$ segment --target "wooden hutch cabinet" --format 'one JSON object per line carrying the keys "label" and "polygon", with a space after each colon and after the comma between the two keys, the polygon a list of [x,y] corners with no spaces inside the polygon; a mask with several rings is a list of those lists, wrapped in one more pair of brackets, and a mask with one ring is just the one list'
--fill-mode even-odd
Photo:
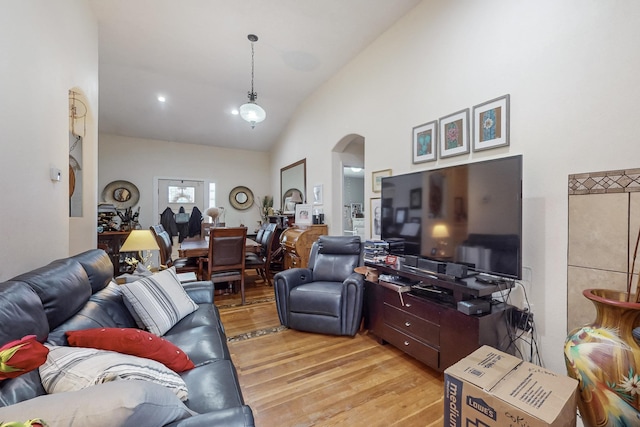
{"label": "wooden hutch cabinet", "polygon": [[133,253],[120,253],[120,249],[126,239],[129,235],[130,231],[105,231],[97,234],[97,247],[104,250],[109,255],[114,267],[114,277],[131,271],[131,267],[124,262],[125,256],[131,256]]}
{"label": "wooden hutch cabinet", "polygon": [[328,234],[328,229],[325,223],[320,225],[315,225],[301,226],[295,225],[284,230],[280,237],[280,243],[284,253],[284,269],[299,267],[307,268],[309,257],[312,244],[317,240],[319,236]]}

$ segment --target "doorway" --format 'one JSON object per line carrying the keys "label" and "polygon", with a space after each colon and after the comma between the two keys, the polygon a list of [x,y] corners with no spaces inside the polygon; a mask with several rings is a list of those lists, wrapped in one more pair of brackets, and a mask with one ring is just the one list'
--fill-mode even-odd
{"label": "doorway", "polygon": [[344,235],[358,235],[364,240],[365,213],[364,200],[364,168],[356,166],[343,166],[343,214],[342,218]]}
{"label": "doorway", "polygon": [[[342,138],[333,149],[332,158],[332,175],[342,177],[332,181],[332,206],[331,211],[332,223],[340,226],[341,230],[336,230],[336,234],[349,235],[360,235],[362,239],[366,235],[367,213],[368,206],[365,200],[364,173],[364,137],[356,134],[351,134]],[[356,220],[354,230],[354,219]]]}
{"label": "doorway", "polygon": [[202,214],[205,210],[205,182],[200,180],[174,179],[167,179],[157,178],[157,196],[156,213],[155,218],[160,222],[160,215],[169,207],[175,214],[180,212],[182,207],[185,213],[190,214],[196,206]]}

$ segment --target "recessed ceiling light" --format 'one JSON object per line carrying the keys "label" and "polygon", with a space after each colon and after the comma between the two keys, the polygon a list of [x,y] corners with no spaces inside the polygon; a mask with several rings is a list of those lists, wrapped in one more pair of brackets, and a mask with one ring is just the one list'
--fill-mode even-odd
{"label": "recessed ceiling light", "polygon": [[159,102],[163,102],[163,104],[166,100],[167,99],[163,96],[161,95],[157,97],[157,98]]}
{"label": "recessed ceiling light", "polygon": [[233,109],[231,112],[232,115],[238,115],[239,113],[240,112],[236,109]]}

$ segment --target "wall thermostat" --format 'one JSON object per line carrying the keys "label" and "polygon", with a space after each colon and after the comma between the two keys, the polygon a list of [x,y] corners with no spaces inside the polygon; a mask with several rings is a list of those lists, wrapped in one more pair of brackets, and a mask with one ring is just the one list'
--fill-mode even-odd
{"label": "wall thermostat", "polygon": [[57,182],[61,181],[61,170],[53,167],[51,168],[50,169],[50,177],[52,181]]}

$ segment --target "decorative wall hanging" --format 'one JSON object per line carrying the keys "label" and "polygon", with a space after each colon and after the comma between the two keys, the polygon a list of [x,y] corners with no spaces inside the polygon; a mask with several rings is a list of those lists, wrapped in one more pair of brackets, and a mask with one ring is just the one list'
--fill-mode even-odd
{"label": "decorative wall hanging", "polygon": [[244,186],[237,186],[230,191],[229,197],[229,201],[232,207],[238,210],[246,210],[253,206],[254,202],[254,196],[251,190]]}
{"label": "decorative wall hanging", "polygon": [[509,114],[510,96],[508,94],[473,107],[473,151],[479,151],[509,145]]}
{"label": "decorative wall hanging", "polygon": [[381,170],[372,172],[372,191],[375,192],[381,192],[381,181],[383,177],[386,177],[391,176],[393,170],[389,169],[384,169],[386,170]]}
{"label": "decorative wall hanging", "polygon": [[436,160],[437,142],[437,121],[433,121],[413,128],[412,135],[412,149],[413,155],[412,159],[414,164]]}
{"label": "decorative wall hanging", "polygon": [[105,187],[102,193],[102,199],[106,202],[111,204],[118,209],[125,209],[136,205],[140,197],[138,188],[133,183],[122,180],[112,182]]}
{"label": "decorative wall hanging", "polygon": [[460,111],[444,117],[440,119],[440,129],[439,133],[440,145],[440,157],[444,158],[469,153],[469,108]]}

